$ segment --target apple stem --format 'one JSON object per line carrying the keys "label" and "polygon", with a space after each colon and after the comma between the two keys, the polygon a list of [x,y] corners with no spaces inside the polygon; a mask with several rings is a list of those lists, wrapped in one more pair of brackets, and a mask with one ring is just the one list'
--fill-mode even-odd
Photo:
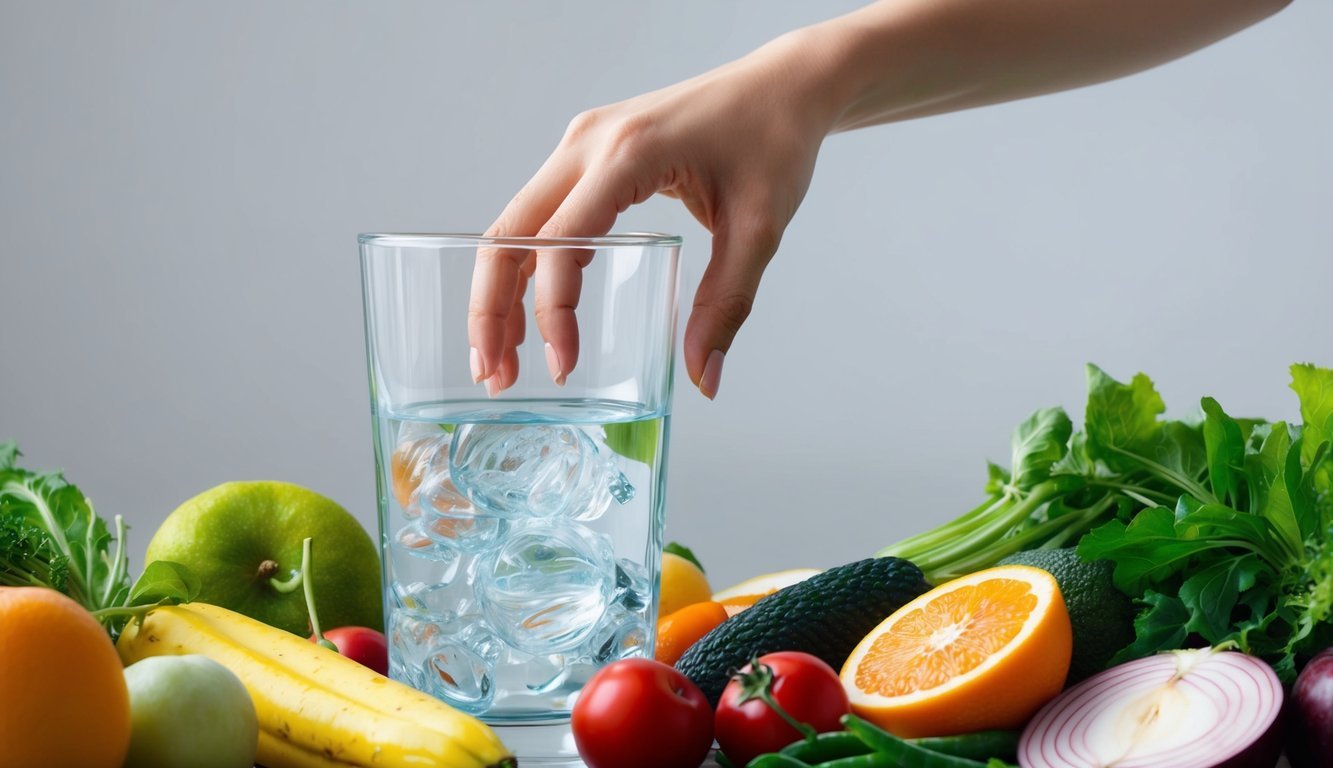
{"label": "apple stem", "polygon": [[305,564],[303,559],[303,567],[299,570],[295,571],[286,580],[281,580],[273,576],[278,567],[276,561],[266,560],[261,564],[259,573],[262,579],[265,575],[269,576],[269,582],[271,587],[280,593],[285,594],[291,593],[302,586],[304,581]]}
{"label": "apple stem", "polygon": [[301,572],[295,578],[300,580],[304,587],[304,594],[307,605],[314,641],[318,644],[336,652],[338,650],[335,644],[325,638],[321,630],[315,605],[313,586],[313,578],[301,578],[309,575],[313,566],[312,561],[312,537],[307,537],[303,540]]}

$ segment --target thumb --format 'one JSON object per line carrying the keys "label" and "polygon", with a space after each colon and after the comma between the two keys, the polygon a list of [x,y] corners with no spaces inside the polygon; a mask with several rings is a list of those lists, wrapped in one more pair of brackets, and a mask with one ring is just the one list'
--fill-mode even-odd
{"label": "thumb", "polygon": [[749,217],[742,225],[719,223],[713,237],[711,258],[698,287],[684,337],[684,352],[687,372],[692,381],[709,400],[715,398],[720,384],[723,362],[738,331],[750,314],[763,272],[776,251],[781,238],[782,228],[764,217]]}

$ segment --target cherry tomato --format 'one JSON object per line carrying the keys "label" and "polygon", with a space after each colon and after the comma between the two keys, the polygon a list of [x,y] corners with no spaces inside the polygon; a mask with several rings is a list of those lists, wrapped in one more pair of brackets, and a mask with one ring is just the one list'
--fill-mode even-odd
{"label": "cherry tomato", "polygon": [[764,698],[769,698],[796,721],[809,726],[817,733],[842,730],[840,718],[850,711],[849,699],[836,671],[817,657],[803,652],[776,652],[759,657],[756,664],[748,665],[730,681],[722,693],[715,716],[714,728],[719,747],[734,764],[744,765],[758,755],[776,751],[802,738],[803,734],[787,721]]}
{"label": "cherry tomato", "polygon": [[572,710],[571,727],[580,756],[590,768],[697,768],[707,756],[713,740],[713,715],[707,699],[694,683],[670,666],[645,657],[615,661],[595,673],[579,694]]}
{"label": "cherry tomato", "polygon": [[[388,655],[386,637],[378,631],[364,627],[348,626],[331,629],[324,632],[324,637],[336,646],[339,653],[383,675],[388,675]],[[312,643],[316,639],[311,637]]]}

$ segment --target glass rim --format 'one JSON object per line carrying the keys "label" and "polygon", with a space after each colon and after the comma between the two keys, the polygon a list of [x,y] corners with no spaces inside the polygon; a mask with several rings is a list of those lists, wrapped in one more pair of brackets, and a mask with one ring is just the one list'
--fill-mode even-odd
{"label": "glass rim", "polygon": [[601,248],[631,246],[678,246],[682,244],[682,236],[650,232],[637,232],[615,233],[592,237],[530,237],[492,236],[476,233],[408,233],[373,232],[358,234],[358,242],[363,245],[371,245],[383,247],[425,247],[429,248],[486,246],[516,248]]}

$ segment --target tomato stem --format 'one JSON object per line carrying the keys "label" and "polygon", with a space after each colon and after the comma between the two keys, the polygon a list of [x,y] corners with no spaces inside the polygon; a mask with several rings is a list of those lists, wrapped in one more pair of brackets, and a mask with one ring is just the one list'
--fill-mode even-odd
{"label": "tomato stem", "polygon": [[772,690],[775,680],[772,668],[759,662],[757,657],[753,657],[748,671],[742,670],[732,676],[740,685],[740,693],[737,704],[742,705],[751,700],[759,700],[768,706],[795,730],[808,742],[813,743],[817,736],[817,730],[811,726],[796,719],[781,706],[772,695]]}
{"label": "tomato stem", "polygon": [[330,650],[337,652],[337,646],[324,637],[318,620],[313,591],[312,564],[312,537],[307,537],[303,539],[300,576],[310,621],[314,642]]}

